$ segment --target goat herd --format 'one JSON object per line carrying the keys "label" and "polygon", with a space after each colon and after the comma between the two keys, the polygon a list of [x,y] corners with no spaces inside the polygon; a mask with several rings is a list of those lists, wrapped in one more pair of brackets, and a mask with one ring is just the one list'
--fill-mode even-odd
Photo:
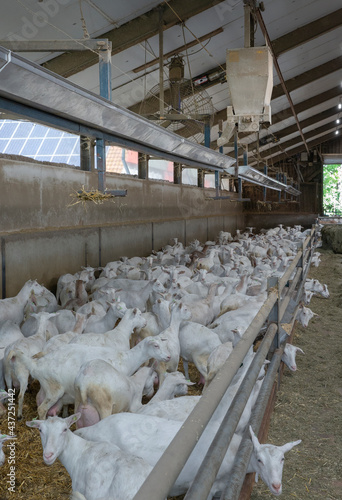
{"label": "goat herd", "polygon": [[[234,349],[267,297],[267,279],[272,276],[281,277],[309,233],[299,226],[285,228],[280,226],[253,235],[253,227],[234,235],[221,231],[217,240],[201,244],[196,240],[186,247],[175,238],[171,244],[147,257],[122,258],[99,269],[87,267],[74,275],[66,274],[58,279],[56,295],[35,281],[27,281],[15,297],[0,300],[0,360],[1,416],[6,414],[6,399],[18,390],[17,417],[22,418],[24,397],[30,378],[40,381],[40,389],[36,397],[38,418],[26,423],[40,430],[44,463],[51,466],[58,457],[72,478],[72,499],[94,500],[128,500],[132,499],[201,397],[187,395],[189,380],[188,362],[198,369],[199,383],[205,391],[228,357],[234,355]],[[254,356],[251,348],[169,494],[173,496],[186,493]],[[294,441],[281,446],[261,445],[250,427],[253,450],[247,472],[257,472],[274,495],[281,495],[284,454],[301,441]],[[208,498],[220,497],[265,374],[263,366]],[[314,313],[307,307],[313,293],[329,296],[327,288],[316,280],[307,280],[297,318],[305,327]],[[282,359],[291,371],[295,371],[297,347],[287,344]],[[14,436],[0,435],[0,466],[7,460],[1,445]],[[319,265],[319,252],[313,252],[312,265]],[[181,359],[185,375],[178,370]],[[74,413],[69,417],[69,405],[73,405]],[[69,429],[75,422],[77,429],[73,432]],[[142,405],[143,395],[150,399]]]}

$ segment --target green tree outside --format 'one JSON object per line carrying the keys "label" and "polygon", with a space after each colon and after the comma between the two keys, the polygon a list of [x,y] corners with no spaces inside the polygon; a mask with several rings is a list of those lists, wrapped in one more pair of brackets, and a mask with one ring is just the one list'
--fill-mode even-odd
{"label": "green tree outside", "polygon": [[342,215],[342,167],[339,163],[334,165],[324,165],[323,172],[323,203],[324,215],[338,215],[338,216]]}

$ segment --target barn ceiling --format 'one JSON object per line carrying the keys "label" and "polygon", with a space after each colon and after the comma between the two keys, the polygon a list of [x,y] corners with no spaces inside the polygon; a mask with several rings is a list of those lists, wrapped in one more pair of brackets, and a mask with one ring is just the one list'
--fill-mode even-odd
{"label": "barn ceiling", "polygon": [[[228,87],[225,77],[226,49],[244,48],[244,0],[169,0],[165,1],[129,0],[2,0],[2,16],[0,20],[0,44],[11,48],[7,43],[16,41],[106,38],[112,42],[112,101],[139,113],[147,92],[159,83],[159,29],[161,15],[163,20],[164,79],[168,79],[168,65],[172,56],[179,54],[184,57],[185,77],[194,82],[205,76],[200,88],[207,91],[211,99],[214,113],[211,131],[211,147],[216,149],[220,120],[226,121],[226,107],[231,105]],[[274,67],[274,84],[271,103],[272,124],[264,124],[259,134],[239,134],[239,142],[248,144],[250,165],[257,165],[257,156],[272,165],[293,155],[313,149],[325,142],[334,140],[341,125],[336,123],[339,113],[338,105],[342,98],[342,10],[340,0],[264,0],[257,12],[264,24],[267,35],[256,22],[254,46],[265,46],[265,36],[269,37],[276,60]],[[26,52],[20,54],[89,90],[99,93],[98,55],[93,49],[81,52]],[[191,132],[187,126],[180,126],[177,133],[191,139]],[[233,156],[233,146],[228,143],[223,152]]]}

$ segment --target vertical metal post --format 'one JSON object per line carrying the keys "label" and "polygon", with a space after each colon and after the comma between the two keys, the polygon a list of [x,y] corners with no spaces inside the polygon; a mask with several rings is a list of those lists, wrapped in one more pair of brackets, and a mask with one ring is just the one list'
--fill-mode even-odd
{"label": "vertical metal post", "polygon": [[[111,76],[111,56],[112,46],[111,42],[107,42],[107,46],[104,48],[100,48],[99,53],[99,70],[100,92],[100,96],[110,100],[112,99]],[[98,189],[103,192],[106,188],[106,181],[105,177],[106,169],[105,141],[101,138],[96,138],[96,145],[97,166],[98,172]]]}
{"label": "vertical metal post", "polygon": [[[263,199],[264,203],[266,201],[267,193],[267,189],[265,186],[263,189]],[[264,167],[264,173],[267,177],[268,173],[268,168],[267,163]]]}
{"label": "vertical metal post", "polygon": [[215,193],[217,197],[219,196],[220,182],[220,173],[217,171],[215,171]]}
{"label": "vertical metal post", "polygon": [[100,91],[100,95],[108,100],[112,100],[111,75],[111,59],[112,43],[108,41],[107,47],[104,49],[101,48],[99,51],[99,71]]}
{"label": "vertical metal post", "polygon": [[[283,175],[283,183],[287,185],[287,177],[285,173]],[[284,201],[286,201],[286,191],[284,191]]]}
{"label": "vertical metal post", "polygon": [[131,175],[130,174],[129,168],[127,164],[125,154],[126,151],[123,147],[122,149],[122,153],[121,157],[122,161],[126,174],[127,174]]}
{"label": "vertical metal post", "polygon": [[86,171],[91,171],[92,169],[92,156],[93,150],[91,144],[91,138],[90,138],[86,136],[80,136],[80,164],[81,170]]}
{"label": "vertical metal post", "polygon": [[204,130],[204,143],[205,147],[211,148],[210,147],[210,125],[209,123],[205,123]]}
{"label": "vertical metal post", "polygon": [[[210,148],[210,131],[211,133],[210,125],[209,123],[205,123],[204,128],[204,143],[205,147]],[[198,176],[198,187],[200,187],[204,188],[204,184],[205,174],[204,170],[200,171],[202,172],[201,176]]]}
{"label": "vertical metal post", "polygon": [[252,13],[250,5],[246,4],[244,6],[244,46],[245,48],[254,47],[254,30],[255,32],[254,23],[254,18],[252,15]]}
{"label": "vertical metal post", "polygon": [[163,69],[164,65],[163,50],[163,9],[161,5],[159,8],[159,102],[160,118],[164,117],[164,90]]}
{"label": "vertical metal post", "polygon": [[[280,182],[281,182],[281,174],[277,172],[276,175],[276,180]],[[278,200],[280,204],[281,201],[281,191],[279,191],[278,194]]]}
{"label": "vertical metal post", "polygon": [[242,183],[241,179],[238,178],[238,171],[239,167],[238,160],[238,131],[237,127],[235,127],[234,138],[234,151],[236,160],[235,169],[235,177],[237,180],[238,188],[238,192],[240,198],[242,195]]}
{"label": "vertical metal post", "polygon": [[246,144],[245,149],[243,153],[243,164],[247,166],[248,164],[248,144]]}
{"label": "vertical metal post", "polygon": [[[278,335],[275,336],[270,352],[273,353],[279,346],[280,323],[279,318],[279,308],[280,298],[278,297],[276,302],[275,302],[271,311],[269,315],[268,321],[271,323],[273,322],[277,323],[278,327]],[[268,291],[273,288],[277,288],[279,290],[278,278],[276,277],[270,277],[267,281],[267,289]]]}
{"label": "vertical metal post", "polygon": [[201,188],[204,188],[204,170],[202,169],[198,169],[197,182],[197,186]]}
{"label": "vertical metal post", "polygon": [[[217,171],[215,171],[215,186],[216,194],[217,198],[219,196],[220,184],[220,173]],[[219,130],[218,134],[220,138],[221,137],[223,128],[223,121],[221,120],[219,120]],[[223,153],[223,146],[220,146],[219,149],[219,151],[222,155]]]}
{"label": "vertical metal post", "polygon": [[182,167],[181,163],[174,163],[174,184],[181,184],[182,182]]}
{"label": "vertical metal post", "polygon": [[96,154],[97,160],[98,182],[98,190],[102,192],[104,192],[106,187],[106,181],[105,177],[106,171],[105,145],[105,141],[102,138],[97,138],[96,141]]}
{"label": "vertical metal post", "polygon": [[237,127],[235,127],[234,136],[234,147],[235,161],[236,159],[235,166],[235,177],[238,178],[238,140],[238,131]]}
{"label": "vertical metal post", "polygon": [[6,297],[6,268],[5,249],[5,238],[1,238],[1,259],[2,279],[2,297],[0,298],[5,299]]}
{"label": "vertical metal post", "polygon": [[149,156],[144,153],[140,153],[139,151],[138,156],[138,178],[143,179],[147,179],[148,177],[148,168]]}

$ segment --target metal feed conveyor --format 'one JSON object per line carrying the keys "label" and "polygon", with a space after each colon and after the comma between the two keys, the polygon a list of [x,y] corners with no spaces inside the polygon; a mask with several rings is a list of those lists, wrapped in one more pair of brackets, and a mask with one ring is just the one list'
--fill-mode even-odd
{"label": "metal feed conveyor", "polygon": [[[71,82],[0,46],[0,109],[17,113],[55,127],[59,127],[74,133],[82,134],[114,142],[120,145],[158,156],[188,165],[223,172],[236,161],[232,158],[187,140],[174,133],[170,132],[150,121],[95,94],[85,90]],[[36,111],[35,115],[32,110]]]}

